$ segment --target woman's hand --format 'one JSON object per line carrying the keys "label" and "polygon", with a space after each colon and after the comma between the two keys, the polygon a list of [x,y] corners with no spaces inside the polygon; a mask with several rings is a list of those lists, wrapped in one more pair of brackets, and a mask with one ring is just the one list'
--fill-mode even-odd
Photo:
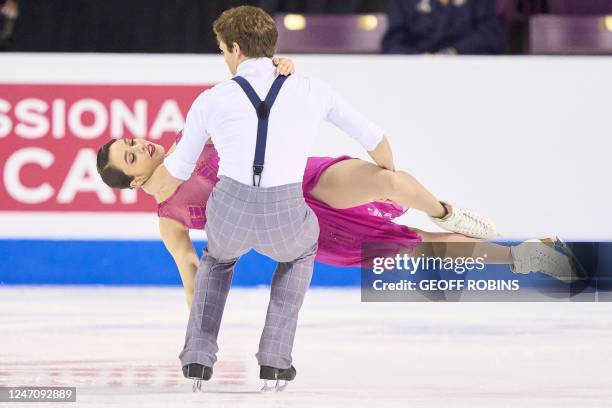
{"label": "woman's hand", "polygon": [[276,70],[277,74],[285,76],[295,73],[295,69],[293,61],[291,59],[287,58],[274,57],[272,60],[273,64],[276,66]]}

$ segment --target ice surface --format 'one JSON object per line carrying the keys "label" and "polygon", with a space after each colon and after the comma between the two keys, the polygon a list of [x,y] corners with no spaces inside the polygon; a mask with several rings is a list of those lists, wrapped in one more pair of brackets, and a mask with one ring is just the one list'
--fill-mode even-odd
{"label": "ice surface", "polygon": [[[261,385],[255,355],[269,297],[266,289],[235,289],[230,293],[220,335],[220,351],[213,381],[205,384],[205,393],[191,393],[191,382],[182,378],[177,356],[182,347],[188,312],[180,288],[36,287],[0,287],[0,386],[77,386],[77,406],[97,408],[110,406],[181,407],[442,407],[612,407],[612,305],[608,303],[361,303],[359,290],[311,289],[304,304],[293,357],[299,375],[282,394],[260,395],[257,391]],[[5,404],[0,406],[38,407],[42,404]]]}

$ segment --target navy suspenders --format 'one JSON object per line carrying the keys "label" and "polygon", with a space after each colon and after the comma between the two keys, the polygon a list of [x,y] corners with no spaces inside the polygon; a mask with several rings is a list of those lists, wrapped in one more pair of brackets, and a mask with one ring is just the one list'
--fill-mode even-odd
{"label": "navy suspenders", "polygon": [[264,101],[261,101],[256,93],[248,81],[242,77],[238,76],[231,79],[237,82],[246,94],[257,112],[258,120],[257,136],[255,153],[253,165],[253,186],[259,186],[264,166],[266,144],[267,136],[268,122],[270,111],[279,92],[287,76],[279,76],[274,81]]}

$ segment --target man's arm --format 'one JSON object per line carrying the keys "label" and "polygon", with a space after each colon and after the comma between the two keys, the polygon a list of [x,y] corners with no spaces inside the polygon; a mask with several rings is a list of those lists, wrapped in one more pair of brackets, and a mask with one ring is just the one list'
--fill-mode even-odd
{"label": "man's arm", "polygon": [[342,97],[323,82],[315,80],[313,84],[316,88],[325,110],[325,119],[336,126],[347,134],[361,144],[376,163],[380,167],[391,170],[395,169],[390,145],[383,130],[349,105]]}
{"label": "man's arm", "polygon": [[[149,195],[156,195],[160,194],[163,196],[167,196],[176,190],[183,181],[174,177],[168,170],[164,164],[157,167],[150,178],[145,183],[142,187]],[[168,151],[170,155],[176,149],[177,143],[175,142]],[[205,144],[212,144],[212,139],[209,137],[205,142]],[[171,192],[169,193],[163,194],[166,192]]]}
{"label": "man's arm", "polygon": [[383,136],[382,140],[379,143],[374,150],[368,151],[369,155],[375,162],[379,167],[393,171],[395,171],[395,169],[391,147],[389,142],[386,136]]}
{"label": "man's arm", "polygon": [[165,158],[164,165],[158,167],[160,180],[168,181],[168,175],[178,180],[178,183],[189,179],[194,169],[206,142],[209,138],[207,130],[207,119],[210,110],[214,108],[214,104],[209,103],[210,95],[209,91],[205,91],[196,98],[188,112],[181,140],[176,146],[173,152]]}
{"label": "man's arm", "polygon": [[173,257],[179,271],[184,288],[188,306],[191,310],[195,287],[195,279],[199,264],[199,259],[191,241],[187,228],[178,222],[168,218],[159,218],[159,224],[161,237],[167,249]]}

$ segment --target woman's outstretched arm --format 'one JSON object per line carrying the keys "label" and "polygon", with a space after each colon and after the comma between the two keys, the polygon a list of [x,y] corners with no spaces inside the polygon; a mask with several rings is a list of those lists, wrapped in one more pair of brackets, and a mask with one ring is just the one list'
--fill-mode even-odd
{"label": "woman's outstretched arm", "polygon": [[199,264],[199,258],[193,246],[188,229],[177,221],[167,218],[161,217],[159,220],[160,231],[162,240],[173,258],[179,271],[184,288],[188,306],[191,309],[194,293],[195,283],[195,279]]}

